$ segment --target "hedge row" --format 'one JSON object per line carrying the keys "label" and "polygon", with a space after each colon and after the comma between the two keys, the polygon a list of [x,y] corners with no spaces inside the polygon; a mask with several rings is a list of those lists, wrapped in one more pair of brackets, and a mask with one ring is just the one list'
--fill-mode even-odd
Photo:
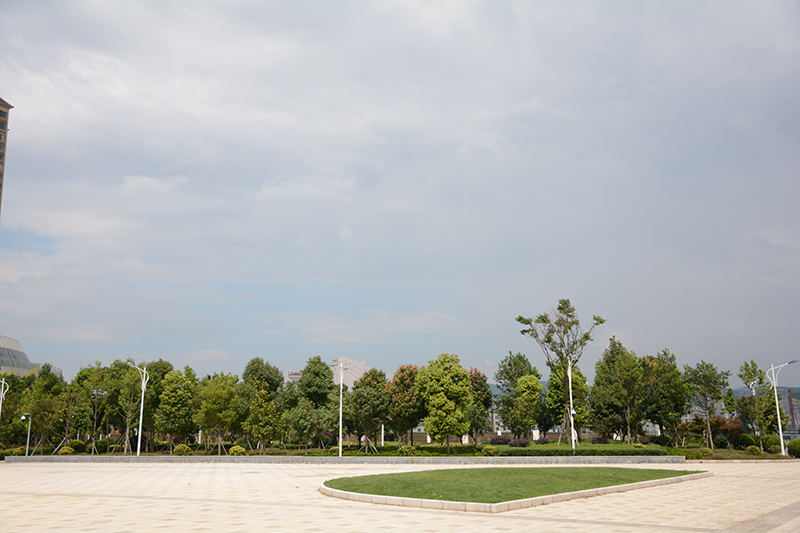
{"label": "hedge row", "polygon": [[513,448],[505,449],[500,452],[500,456],[610,456],[641,456],[668,455],[667,451],[663,448],[659,447],[635,448],[631,447],[611,447],[607,449],[578,447],[573,451],[570,447],[558,448],[546,448],[535,447],[531,448]]}

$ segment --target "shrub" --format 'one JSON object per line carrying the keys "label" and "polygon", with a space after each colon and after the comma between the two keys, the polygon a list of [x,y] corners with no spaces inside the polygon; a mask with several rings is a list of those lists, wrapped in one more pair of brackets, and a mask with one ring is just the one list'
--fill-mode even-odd
{"label": "shrub", "polygon": [[405,456],[413,456],[417,455],[417,449],[415,446],[411,445],[404,445],[399,447],[398,452],[400,455]]}
{"label": "shrub", "polygon": [[713,437],[713,440],[715,448],[727,448],[729,443],[727,438],[724,436],[720,435]]}
{"label": "shrub", "polygon": [[236,445],[232,447],[231,447],[229,451],[229,455],[236,456],[242,456],[247,455],[246,449],[241,446]]}
{"label": "shrub", "polygon": [[535,440],[534,442],[537,444],[548,444],[551,442],[550,441],[546,435],[542,435],[540,438]]}
{"label": "shrub", "polygon": [[762,437],[762,444],[764,449],[768,449],[771,445],[780,445],[780,440],[779,436],[773,434],[769,434]]}
{"label": "shrub", "polygon": [[800,437],[789,442],[787,446],[787,450],[790,456],[797,458],[800,458]]}
{"label": "shrub", "polygon": [[84,453],[86,450],[86,443],[81,440],[76,439],[68,442],[66,445],[73,449],[75,453]]}
{"label": "shrub", "polygon": [[76,452],[75,451],[72,447],[68,446],[63,446],[63,447],[59,449],[58,454],[61,455],[72,455]]}
{"label": "shrub", "polygon": [[668,455],[668,450],[660,447],[648,447],[640,449],[633,448],[632,446],[618,446],[599,448],[589,448],[579,447],[573,451],[569,445],[564,447],[550,448],[528,447],[530,448],[509,448],[500,451],[500,456],[612,456],[659,456]]}
{"label": "shrub", "polygon": [[663,446],[669,446],[672,442],[672,438],[668,435],[663,434],[656,436],[650,437],[650,442],[656,444]]}
{"label": "shrub", "polygon": [[762,454],[761,450],[756,446],[753,445],[749,446],[745,449],[745,453],[749,455],[758,456],[762,455]]}
{"label": "shrub", "polygon": [[173,455],[185,456],[192,455],[192,449],[188,445],[184,444],[180,444],[175,446],[173,450]]}
{"label": "shrub", "polygon": [[644,435],[640,436],[637,438],[639,444],[646,445],[650,443],[651,441],[652,440],[648,437]]}
{"label": "shrub", "polygon": [[780,454],[781,452],[781,446],[778,444],[774,444],[770,446],[769,445],[768,452],[771,454]]}
{"label": "shrub", "polygon": [[632,444],[633,448],[640,449],[646,448],[646,445],[642,443],[638,442]]}
{"label": "shrub", "polygon": [[14,448],[12,451],[11,455],[16,456],[21,456],[25,455],[25,448],[20,446],[21,447]]}
{"label": "shrub", "polygon": [[506,433],[502,435],[496,435],[490,438],[490,443],[493,445],[508,445],[512,442],[512,437]]}
{"label": "shrub", "polygon": [[482,451],[482,455],[487,456],[497,456],[499,452],[497,446],[488,445],[483,447]]}
{"label": "shrub", "polygon": [[750,446],[757,446],[757,439],[753,435],[747,434],[742,434],[735,439],[733,443],[736,448],[743,450]]}
{"label": "shrub", "polygon": [[704,458],[708,458],[712,456],[713,454],[713,450],[707,447],[701,447],[698,451]]}
{"label": "shrub", "polygon": [[520,437],[522,438],[512,440],[509,445],[512,447],[519,448],[524,448],[529,446],[530,444],[530,439],[529,439],[525,437]]}
{"label": "shrub", "polygon": [[686,460],[699,460],[704,458],[699,452],[691,451],[686,449],[680,448],[667,448],[666,451],[667,455],[673,455],[677,456],[681,455],[685,457]]}
{"label": "shrub", "polygon": [[596,436],[591,439],[591,440],[593,444],[608,444],[609,442],[608,438],[603,436]]}

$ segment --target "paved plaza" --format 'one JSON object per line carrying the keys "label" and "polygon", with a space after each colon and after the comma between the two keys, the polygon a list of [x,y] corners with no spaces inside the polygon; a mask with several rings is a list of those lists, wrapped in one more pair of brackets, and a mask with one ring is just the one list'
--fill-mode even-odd
{"label": "paved plaza", "polygon": [[[509,531],[564,532],[587,531],[610,532],[800,532],[800,461],[766,462],[693,462],[682,465],[634,465],[630,467],[712,471],[711,478],[608,495],[491,515],[385,506],[341,500],[322,495],[317,488],[327,478],[455,467],[448,465],[285,464],[243,463],[0,463],[0,530],[4,533],[36,531],[89,532],[192,531],[212,532],[261,531],[353,531],[464,532]],[[492,468],[517,468],[513,466],[496,466]]]}

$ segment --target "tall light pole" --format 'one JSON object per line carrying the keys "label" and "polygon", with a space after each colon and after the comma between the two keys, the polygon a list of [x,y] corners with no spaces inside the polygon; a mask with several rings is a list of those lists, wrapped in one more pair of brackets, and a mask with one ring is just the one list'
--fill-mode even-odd
{"label": "tall light pole", "polygon": [[128,365],[138,370],[141,376],[141,393],[140,414],[138,430],[137,457],[140,455],[143,414],[143,409],[146,385],[149,380],[149,375],[146,370],[146,364],[143,369],[128,361]]}
{"label": "tall light pole", "polygon": [[343,396],[343,373],[344,367],[342,362],[337,359],[333,359],[333,363],[339,367],[340,389],[339,414],[339,423],[338,446],[338,455],[341,459],[342,455],[342,442],[343,418],[342,414]]}
{"label": "tall light pole", "polygon": [[3,379],[1,379],[0,382],[0,418],[2,414],[2,404],[6,394],[9,388],[9,384]]}
{"label": "tall light pole", "polygon": [[575,356],[570,356],[568,360],[568,365],[567,370],[569,386],[569,398],[570,406],[569,404],[570,414],[570,437],[571,445],[574,452],[575,449],[575,441],[574,434],[575,436],[574,425],[574,415],[575,413],[573,405],[573,394],[572,387],[571,368],[575,360]]}
{"label": "tall light pole", "polygon": [[781,455],[787,455],[786,452],[783,438],[782,427],[780,412],[780,407],[777,392],[777,376],[779,372],[783,367],[796,363],[800,360],[796,359],[775,367],[773,364],[768,372],[767,370],[767,376],[773,384],[777,415],[781,450]]}
{"label": "tall light pole", "polygon": [[28,419],[28,428],[26,446],[26,450],[25,455],[27,458],[28,454],[30,437],[31,425],[32,418],[30,414],[28,413],[24,413],[20,419],[24,422],[26,419],[26,415]]}

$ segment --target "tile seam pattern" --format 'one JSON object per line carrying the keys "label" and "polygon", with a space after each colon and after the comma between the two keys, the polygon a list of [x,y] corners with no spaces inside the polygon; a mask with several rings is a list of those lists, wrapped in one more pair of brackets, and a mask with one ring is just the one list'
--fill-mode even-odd
{"label": "tile seam pattern", "polygon": [[441,510],[487,513],[499,513],[567,501],[658,486],[713,477],[713,472],[703,472],[667,478],[611,486],[510,501],[493,504],[399,497],[367,494],[344,491],[327,487],[324,481],[320,486],[319,490],[323,495],[347,500],[378,504]]}

